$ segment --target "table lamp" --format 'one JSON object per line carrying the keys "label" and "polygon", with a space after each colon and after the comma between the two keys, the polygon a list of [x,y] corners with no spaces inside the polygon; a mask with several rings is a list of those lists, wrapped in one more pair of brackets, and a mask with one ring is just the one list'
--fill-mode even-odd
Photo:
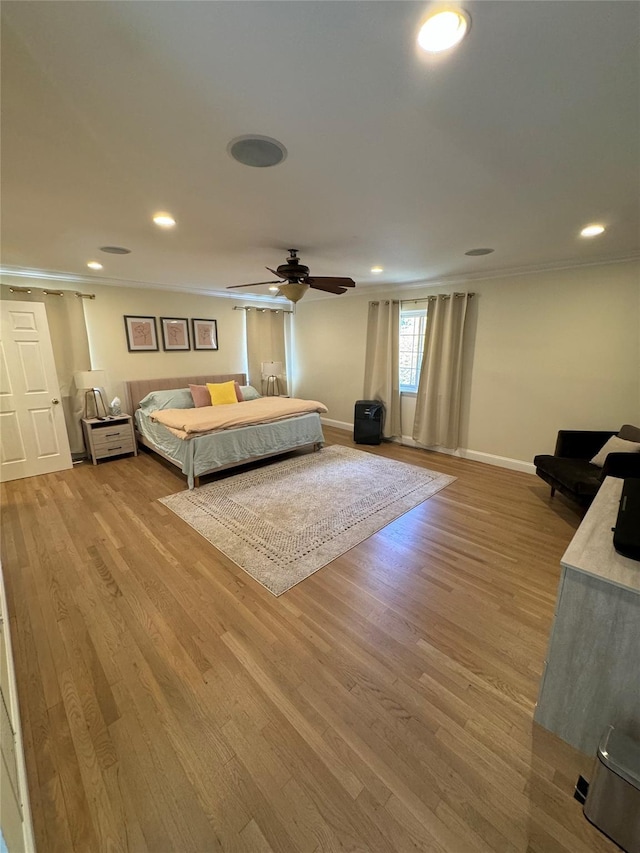
{"label": "table lamp", "polygon": [[[85,390],[85,399],[84,418],[95,418],[99,420],[105,419],[108,414],[101,388],[106,384],[106,372],[103,370],[90,370],[88,371],[78,371],[74,373],[74,379],[77,390]],[[100,415],[100,405],[104,413]]]}
{"label": "table lamp", "polygon": [[262,362],[262,377],[266,382],[266,396],[272,396],[281,394],[280,393],[279,377],[283,374],[283,362]]}

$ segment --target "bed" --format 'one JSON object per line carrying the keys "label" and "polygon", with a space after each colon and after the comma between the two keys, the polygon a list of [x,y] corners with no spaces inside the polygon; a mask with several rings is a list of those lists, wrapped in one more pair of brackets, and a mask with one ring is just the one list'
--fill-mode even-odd
{"label": "bed", "polygon": [[[296,449],[318,450],[325,441],[318,411],[281,418],[272,422],[240,426],[180,437],[140,408],[140,403],[152,392],[188,388],[190,384],[199,385],[235,381],[242,386],[246,385],[246,374],[232,374],[182,377],[150,380],[134,380],[126,383],[138,443],[156,453],[180,469],[186,477],[189,490],[199,485],[200,477],[248,462],[275,456]],[[239,404],[239,406],[251,406],[250,402]]]}

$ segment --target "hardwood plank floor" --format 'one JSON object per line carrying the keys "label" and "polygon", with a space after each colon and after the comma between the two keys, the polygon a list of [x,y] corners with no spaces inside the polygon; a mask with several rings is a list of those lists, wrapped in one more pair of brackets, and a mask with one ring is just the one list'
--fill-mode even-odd
{"label": "hardwood plank floor", "polygon": [[[580,521],[580,513],[559,497],[550,502],[548,486],[533,476],[439,454],[385,444],[367,451],[457,476],[457,481],[277,599],[156,500],[185,486],[175,473],[147,454],[6,484],[2,488],[2,550],[38,853],[82,851],[304,853],[327,851],[470,853],[604,853],[618,849],[587,822],[571,794],[579,772],[590,777],[592,761],[531,722],[554,609],[561,556]],[[326,427],[327,442],[353,445],[349,433]]]}

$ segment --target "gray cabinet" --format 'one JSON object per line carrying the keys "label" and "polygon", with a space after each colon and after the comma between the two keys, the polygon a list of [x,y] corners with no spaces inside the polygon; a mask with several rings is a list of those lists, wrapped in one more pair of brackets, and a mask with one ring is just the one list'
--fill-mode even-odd
{"label": "gray cabinet", "polygon": [[622,557],[613,548],[612,527],[615,523],[623,480],[607,477],[563,557],[556,610],[534,720],[589,756],[595,755],[599,741],[609,725],[637,738],[640,731],[640,562]]}
{"label": "gray cabinet", "polygon": [[34,850],[30,812],[16,688],[13,667],[9,622],[7,613],[4,586],[0,574],[0,827],[5,844],[9,853],[15,853]]}

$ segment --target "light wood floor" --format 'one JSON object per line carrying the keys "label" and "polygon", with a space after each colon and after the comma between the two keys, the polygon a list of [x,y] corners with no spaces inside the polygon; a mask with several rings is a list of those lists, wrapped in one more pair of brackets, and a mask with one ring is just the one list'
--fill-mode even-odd
{"label": "light wood floor", "polygon": [[[413,449],[385,445],[370,451],[455,475],[457,481],[277,600],[156,500],[184,487],[179,477],[148,454],[7,484],[2,489],[3,526],[2,556],[7,585],[37,851],[118,851],[190,853],[194,851],[327,851],[471,853],[498,851],[581,853],[618,849],[587,822],[571,793],[579,772],[590,778],[592,761],[531,723],[554,608],[560,558],[581,518],[561,497],[550,501],[548,487],[533,476]],[[329,443],[353,444],[348,433],[326,429]]]}

